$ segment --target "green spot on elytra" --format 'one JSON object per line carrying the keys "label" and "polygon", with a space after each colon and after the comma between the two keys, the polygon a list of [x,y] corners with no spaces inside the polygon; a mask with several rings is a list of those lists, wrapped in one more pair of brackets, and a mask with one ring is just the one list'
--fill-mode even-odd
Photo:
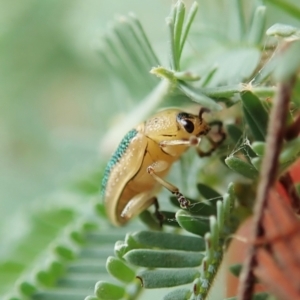
{"label": "green spot on elytra", "polygon": [[126,134],[120,143],[118,147],[112,156],[107,165],[105,170],[104,175],[102,182],[101,189],[101,195],[104,195],[108,180],[110,173],[114,167],[120,160],[126,151],[131,141],[137,134],[138,133],[136,129],[132,129]]}

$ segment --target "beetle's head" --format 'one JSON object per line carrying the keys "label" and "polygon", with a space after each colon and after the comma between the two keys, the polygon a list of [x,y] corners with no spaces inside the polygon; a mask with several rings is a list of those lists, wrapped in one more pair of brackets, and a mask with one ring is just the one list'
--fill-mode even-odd
{"label": "beetle's head", "polygon": [[198,115],[195,115],[184,112],[179,112],[176,117],[176,120],[179,125],[183,135],[193,135],[197,137],[201,136],[202,135],[206,135],[210,129],[209,125],[203,120],[203,113],[205,112],[209,112],[209,110],[205,108],[201,108]]}
{"label": "beetle's head", "polygon": [[198,137],[206,134],[211,129],[206,122],[202,118],[203,113],[209,110],[201,108],[198,115],[189,114],[178,109],[169,109],[161,111],[146,121],[143,129],[145,134],[153,140],[154,140],[158,143],[165,140],[189,140],[192,135]]}

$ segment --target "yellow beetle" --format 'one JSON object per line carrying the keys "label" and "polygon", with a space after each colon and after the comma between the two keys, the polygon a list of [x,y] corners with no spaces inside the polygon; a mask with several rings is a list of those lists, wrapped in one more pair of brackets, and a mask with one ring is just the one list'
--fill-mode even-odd
{"label": "yellow beetle", "polygon": [[108,217],[113,224],[118,226],[124,224],[129,220],[140,213],[151,205],[156,203],[156,194],[162,185],[176,196],[182,208],[187,208],[190,204],[188,200],[181,194],[178,188],[163,179],[169,171],[173,163],[191,146],[199,144],[201,135],[206,135],[210,129],[209,125],[202,118],[203,113],[209,110],[201,108],[198,115],[191,114],[175,109],[167,109],[156,114],[127,133],[112,156],[106,167],[102,183],[102,195]]}

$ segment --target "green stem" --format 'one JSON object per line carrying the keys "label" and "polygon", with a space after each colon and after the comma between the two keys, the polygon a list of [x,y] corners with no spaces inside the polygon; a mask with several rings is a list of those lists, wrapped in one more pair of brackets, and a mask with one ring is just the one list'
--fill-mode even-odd
{"label": "green stem", "polygon": [[166,21],[167,25],[169,29],[169,40],[170,46],[169,48],[170,64],[172,70],[178,70],[177,68],[177,64],[175,52],[174,35],[174,20],[171,18],[167,18]]}
{"label": "green stem", "polygon": [[266,7],[264,6],[260,6],[256,8],[253,19],[251,23],[251,27],[249,32],[248,39],[249,44],[254,45],[258,45],[261,41],[265,33],[266,12]]}
{"label": "green stem", "polygon": [[175,53],[174,54],[176,62],[177,67],[176,70],[179,70],[180,68],[180,46],[182,31],[184,21],[185,13],[185,6],[183,2],[179,1],[178,1],[176,5],[176,14],[174,24],[174,49]]}
{"label": "green stem", "polygon": [[189,11],[189,13],[186,19],[186,21],[185,25],[183,29],[181,42],[180,43],[179,58],[180,58],[189,32],[191,25],[194,19],[198,9],[198,3],[196,2],[194,2],[191,7]]}

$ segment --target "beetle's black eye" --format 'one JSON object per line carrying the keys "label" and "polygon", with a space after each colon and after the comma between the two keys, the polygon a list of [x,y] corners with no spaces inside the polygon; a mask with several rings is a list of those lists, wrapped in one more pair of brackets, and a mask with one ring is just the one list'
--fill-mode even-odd
{"label": "beetle's black eye", "polygon": [[194,130],[194,124],[189,120],[183,120],[181,121],[185,129],[188,133],[192,133]]}
{"label": "beetle's black eye", "polygon": [[193,116],[189,114],[184,112],[180,112],[177,116],[177,122],[181,123],[186,131],[189,133],[192,133],[194,130],[194,126],[193,122],[192,122],[187,118],[192,118]]}

